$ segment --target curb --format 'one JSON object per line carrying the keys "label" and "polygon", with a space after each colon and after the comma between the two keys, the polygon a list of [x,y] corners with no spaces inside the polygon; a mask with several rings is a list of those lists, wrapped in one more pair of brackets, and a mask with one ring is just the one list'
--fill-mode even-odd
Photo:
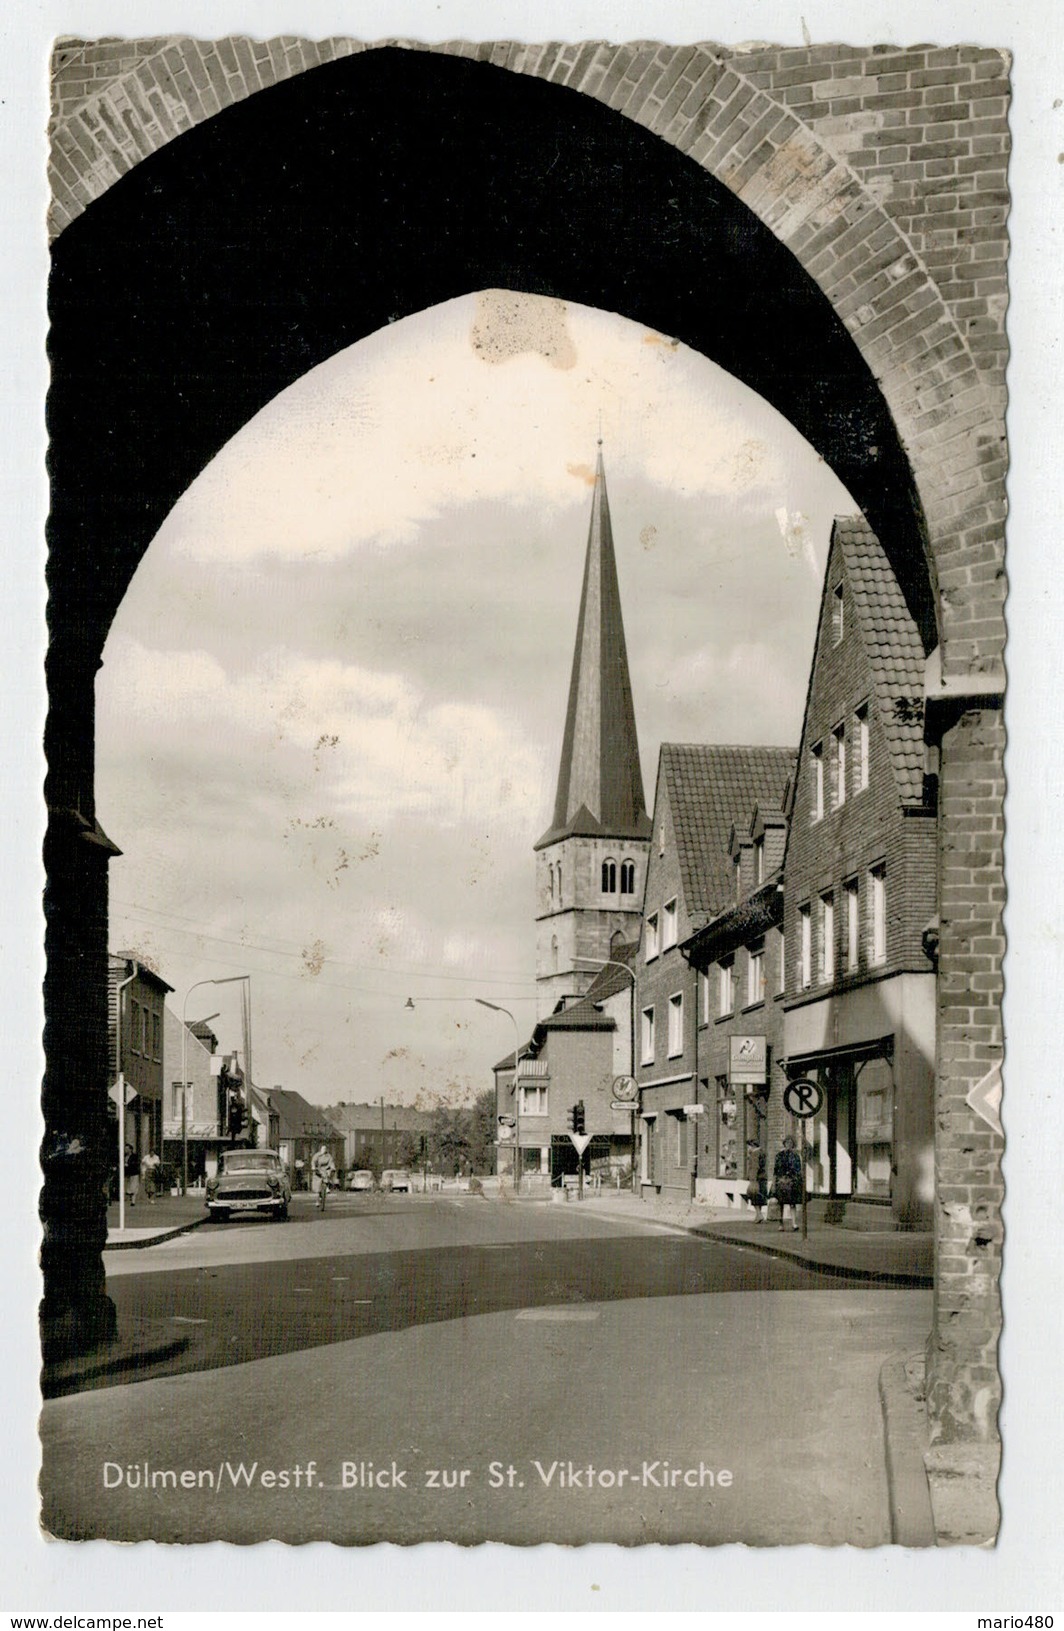
{"label": "curb", "polygon": [[885,1361],[879,1373],[878,1388],[883,1420],[888,1497],[892,1543],[911,1548],[928,1548],[938,1544],[924,1457],[928,1436],[924,1402],[915,1396],[907,1382],[906,1357],[896,1355]]}
{"label": "curb", "polygon": [[140,1240],[106,1243],[103,1249],[108,1252],[146,1249],[197,1229],[210,1220],[205,1217],[194,1219],[189,1222]]}
{"label": "curb", "polygon": [[[738,1239],[730,1234],[716,1233],[712,1223],[686,1224],[680,1221],[648,1217],[640,1220],[742,1250],[749,1250],[781,1260],[798,1263],[817,1273],[830,1277],[867,1280],[872,1283],[914,1289],[932,1289],[934,1284],[933,1274],[916,1271],[885,1270],[827,1262],[760,1239]],[[622,1223],[628,1219],[615,1214],[602,1213]]]}
{"label": "curb", "polygon": [[780,1259],[798,1263],[816,1272],[830,1277],[863,1279],[878,1284],[917,1289],[933,1288],[934,1282],[933,1274],[868,1268],[858,1265],[850,1266],[827,1262],[758,1240],[741,1240],[729,1235],[715,1234],[710,1227],[677,1225],[688,1233],[745,1250],[751,1250]]}

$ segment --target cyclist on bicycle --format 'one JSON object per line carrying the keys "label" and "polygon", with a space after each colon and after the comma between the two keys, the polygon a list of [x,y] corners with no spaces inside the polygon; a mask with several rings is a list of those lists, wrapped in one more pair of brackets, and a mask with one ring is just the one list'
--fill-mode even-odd
{"label": "cyclist on bicycle", "polygon": [[332,1178],[336,1170],[333,1158],[326,1145],[322,1143],[312,1160],[312,1171],[318,1182],[319,1205],[324,1206],[325,1197]]}

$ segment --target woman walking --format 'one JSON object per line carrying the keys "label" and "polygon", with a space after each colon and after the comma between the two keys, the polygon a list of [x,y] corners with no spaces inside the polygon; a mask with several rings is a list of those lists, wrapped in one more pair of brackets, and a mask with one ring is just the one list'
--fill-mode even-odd
{"label": "woman walking", "polygon": [[774,1192],[780,1207],[780,1232],[785,1228],[785,1210],[790,1206],[793,1230],[798,1231],[797,1208],[803,1197],[803,1180],[801,1159],[797,1152],[794,1138],[788,1135],[775,1159],[774,1168]]}

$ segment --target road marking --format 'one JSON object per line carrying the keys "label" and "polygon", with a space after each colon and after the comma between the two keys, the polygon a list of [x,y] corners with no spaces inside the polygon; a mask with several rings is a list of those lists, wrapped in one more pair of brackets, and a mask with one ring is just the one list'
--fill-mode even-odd
{"label": "road marking", "polygon": [[599,1320],[599,1311],[578,1307],[562,1307],[525,1309],[515,1315],[516,1320],[551,1322],[590,1322]]}
{"label": "road marking", "polygon": [[171,1316],[172,1322],[190,1325],[202,1325],[208,1323],[207,1318],[198,1318],[182,1316]]}

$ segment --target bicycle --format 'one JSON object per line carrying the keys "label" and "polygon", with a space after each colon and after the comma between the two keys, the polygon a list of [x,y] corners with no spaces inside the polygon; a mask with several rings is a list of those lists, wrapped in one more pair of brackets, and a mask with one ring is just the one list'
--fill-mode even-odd
{"label": "bicycle", "polygon": [[324,1213],[325,1209],[328,1189],[328,1177],[323,1174],[319,1176],[317,1205],[319,1212]]}

